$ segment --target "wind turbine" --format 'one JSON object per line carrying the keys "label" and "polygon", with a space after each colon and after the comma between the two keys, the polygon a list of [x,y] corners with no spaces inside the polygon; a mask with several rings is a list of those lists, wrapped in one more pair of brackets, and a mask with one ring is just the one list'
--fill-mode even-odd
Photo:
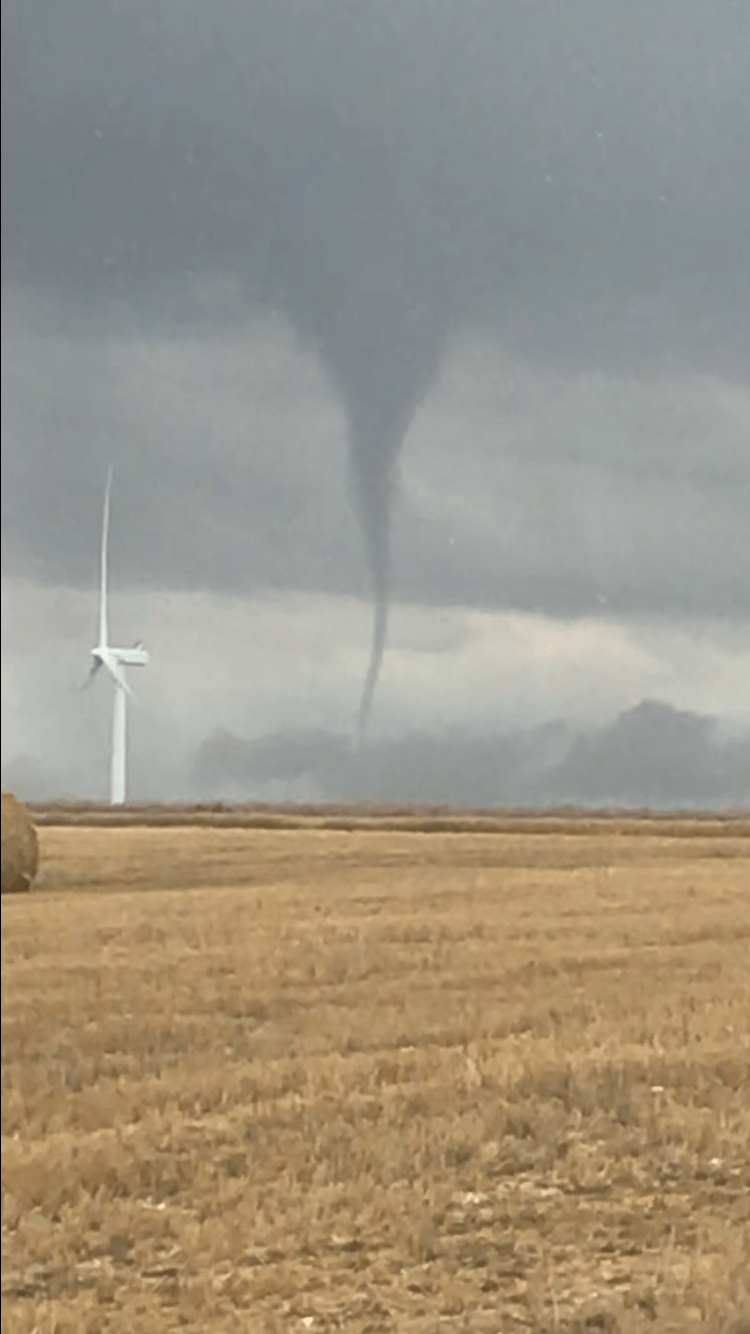
{"label": "wind turbine", "polygon": [[115,689],[113,720],[111,768],[111,805],[121,804],[125,801],[126,787],[126,743],[127,697],[133,695],[123,670],[126,666],[145,666],[149,661],[149,655],[140,642],[131,648],[117,648],[109,645],[107,603],[107,558],[112,470],[111,466],[107,475],[104,498],[101,552],[99,642],[91,651],[94,660],[89,675],[82,688],[89,686],[95,676],[104,665],[114,681]]}

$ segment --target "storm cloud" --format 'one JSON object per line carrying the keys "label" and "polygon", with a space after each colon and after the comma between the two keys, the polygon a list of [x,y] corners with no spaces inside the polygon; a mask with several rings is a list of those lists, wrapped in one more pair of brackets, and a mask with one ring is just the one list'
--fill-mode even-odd
{"label": "storm cloud", "polygon": [[[712,366],[745,366],[748,328],[745,252],[750,186],[742,164],[749,126],[750,25],[743,5],[662,0],[615,7],[577,0],[563,8],[551,1],[380,0],[343,5],[330,0],[193,3],[90,4],[75,0],[33,6],[12,0],[3,10],[3,260],[6,277],[53,286],[89,303],[117,300],[170,328],[189,308],[192,280],[202,275],[235,279],[245,298],[286,309],[347,384],[366,373],[367,346],[391,357],[397,340],[416,378],[439,351],[440,333],[483,321],[529,355],[673,364],[683,355]],[[652,336],[670,330],[669,346]]]}

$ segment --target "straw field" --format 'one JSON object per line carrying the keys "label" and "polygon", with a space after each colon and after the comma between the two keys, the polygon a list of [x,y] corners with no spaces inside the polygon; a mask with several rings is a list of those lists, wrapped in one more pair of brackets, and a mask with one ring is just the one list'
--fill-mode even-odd
{"label": "straw field", "polygon": [[384,813],[289,816],[287,829],[202,812],[171,819],[39,811],[40,876],[30,894],[5,899],[2,917],[2,1330],[8,1334],[282,1333],[419,1334],[529,1331],[740,1334],[750,1327],[750,820],[557,819]]}

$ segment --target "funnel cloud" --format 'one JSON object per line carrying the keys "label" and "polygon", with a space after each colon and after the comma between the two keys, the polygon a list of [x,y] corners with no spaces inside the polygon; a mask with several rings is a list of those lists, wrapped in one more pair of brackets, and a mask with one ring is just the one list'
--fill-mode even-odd
{"label": "funnel cloud", "polygon": [[357,364],[348,368],[344,356],[337,360],[327,351],[326,359],[345,406],[349,438],[350,468],[354,498],[361,525],[367,562],[372,578],[374,614],[371,654],[358,715],[358,738],[364,740],[385,650],[391,575],[391,510],[397,473],[397,461],[407,430],[440,362],[444,341],[439,324],[419,326],[397,319],[388,310],[388,320],[374,330],[373,360],[363,359],[358,364],[370,367],[364,378],[356,374]]}
{"label": "funnel cloud", "polygon": [[288,316],[305,341],[316,351],[344,413],[348,437],[350,486],[372,584],[374,611],[371,656],[358,714],[358,739],[364,739],[385,650],[391,580],[391,514],[399,456],[412,420],[438,372],[460,312],[460,279],[453,254],[436,229],[428,208],[415,195],[419,180],[369,161],[370,153],[360,145],[341,138],[341,126],[331,125],[327,138],[315,144],[316,181],[327,182],[326,215],[334,208],[334,226],[342,228],[343,248],[334,250],[330,243],[330,222],[290,238],[283,301]]}

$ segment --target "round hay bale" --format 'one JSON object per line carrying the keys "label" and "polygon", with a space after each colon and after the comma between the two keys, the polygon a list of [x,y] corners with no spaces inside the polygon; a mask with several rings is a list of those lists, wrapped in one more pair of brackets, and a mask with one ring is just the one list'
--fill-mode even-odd
{"label": "round hay bale", "polygon": [[10,791],[3,790],[1,795],[2,851],[1,865],[2,879],[2,894],[28,892],[38,870],[38,837],[36,828],[24,804]]}

